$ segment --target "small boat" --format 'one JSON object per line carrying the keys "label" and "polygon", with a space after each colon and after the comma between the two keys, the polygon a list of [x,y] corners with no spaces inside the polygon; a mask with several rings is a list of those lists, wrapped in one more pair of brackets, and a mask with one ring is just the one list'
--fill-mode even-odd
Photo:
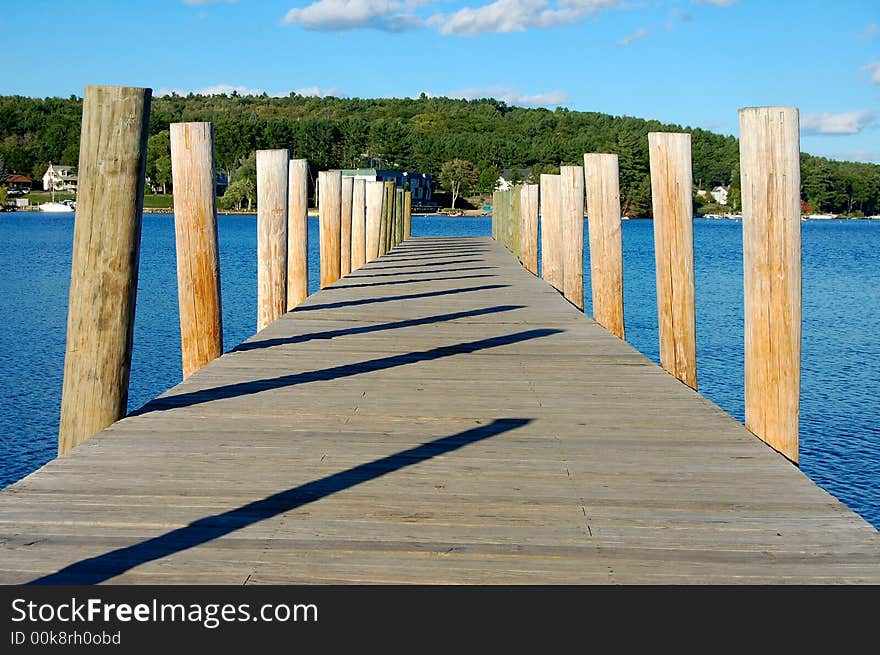
{"label": "small boat", "polygon": [[454,211],[456,212],[449,212],[447,215],[450,217],[461,217],[464,215],[463,212],[459,211]]}
{"label": "small boat", "polygon": [[75,204],[71,201],[64,201],[62,202],[48,202],[38,205],[40,211],[52,213],[71,213],[75,211]]}

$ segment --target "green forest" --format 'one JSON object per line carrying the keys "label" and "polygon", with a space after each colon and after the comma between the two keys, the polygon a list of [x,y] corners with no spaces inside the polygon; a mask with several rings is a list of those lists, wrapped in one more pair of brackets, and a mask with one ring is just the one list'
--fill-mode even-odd
{"label": "green forest", "polygon": [[[226,203],[254,199],[254,151],[266,148],[288,148],[293,156],[308,159],[313,170],[370,166],[406,169],[430,173],[438,180],[444,164],[457,159],[471,162],[475,171],[461,195],[490,193],[499,174],[505,169],[528,170],[533,179],[542,172],[554,172],[560,164],[581,164],[584,152],[610,152],[619,154],[622,209],[628,216],[651,216],[647,133],[653,131],[686,131],[692,134],[694,185],[700,189],[731,185],[728,210],[739,210],[738,140],[701,129],[630,117],[580,111],[515,108],[495,99],[466,100],[431,97],[383,99],[248,96],[224,96],[175,95],[152,99],[147,173],[153,183],[167,188],[171,180],[168,127],[174,121],[212,121],[215,126],[216,166],[231,177]],[[49,161],[65,165],[77,165],[82,102],[78,97],[42,99],[0,95],[0,176],[14,172],[40,179]],[[827,212],[856,216],[880,214],[880,165],[838,161],[802,154],[802,198],[812,213]]]}

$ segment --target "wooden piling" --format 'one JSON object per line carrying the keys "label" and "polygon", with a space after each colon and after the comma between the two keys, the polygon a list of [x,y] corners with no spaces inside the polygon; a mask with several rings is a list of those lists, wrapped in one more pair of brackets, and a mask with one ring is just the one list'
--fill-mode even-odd
{"label": "wooden piling", "polygon": [[382,181],[367,181],[366,186],[366,231],[365,235],[366,249],[366,261],[370,262],[379,257],[382,225],[382,218],[384,214],[385,186]]}
{"label": "wooden piling", "polygon": [[739,113],[741,186],[742,190],[745,342],[745,427],[796,464],[799,460],[799,413],[802,303],[801,290],[801,257],[799,123],[798,109],[790,107],[757,107],[741,109]]}
{"label": "wooden piling", "polygon": [[362,179],[354,179],[353,184],[352,202],[351,243],[351,261],[350,270],[355,271],[366,263],[366,243],[365,239],[366,231],[366,181]]}
{"label": "wooden piling", "polygon": [[560,204],[561,184],[560,175],[540,174],[541,243],[542,278],[558,290],[562,291],[564,283],[563,272],[564,268],[562,228],[560,214],[561,208]]}
{"label": "wooden piling", "polygon": [[294,159],[289,162],[288,195],[288,223],[287,312],[308,298],[308,161],[304,159]]}
{"label": "wooden piling", "polygon": [[256,154],[257,192],[258,302],[257,330],[261,330],[283,315],[287,306],[287,263],[288,179],[289,155],[286,149],[258,150]]}
{"label": "wooden piling", "polygon": [[563,241],[564,262],[563,266],[564,276],[564,296],[580,310],[584,310],[583,277],[584,185],[584,175],[582,166],[560,166],[561,197],[560,207]]}
{"label": "wooden piling", "polygon": [[587,210],[589,223],[589,243],[593,316],[597,322],[619,338],[625,340],[623,286],[623,263],[618,154],[584,154],[584,168]]}
{"label": "wooden piling", "polygon": [[383,217],[384,221],[383,226],[382,245],[380,248],[380,255],[384,255],[392,249],[391,238],[393,222],[395,201],[395,184],[392,180],[384,182],[385,188],[385,212]]}
{"label": "wooden piling", "polygon": [[340,260],[341,238],[342,190],[342,176],[340,170],[319,172],[318,188],[319,202],[319,237],[320,259],[320,287],[323,288],[337,281],[341,276]]}
{"label": "wooden piling", "polygon": [[404,219],[404,213],[405,193],[404,189],[396,189],[395,194],[395,219],[394,242],[395,247],[403,241]]}
{"label": "wooden piling", "polygon": [[406,240],[412,236],[411,221],[412,223],[412,191],[406,191],[405,194],[404,217],[404,222],[403,239]]}
{"label": "wooden piling", "polygon": [[520,194],[520,222],[521,244],[521,257],[524,267],[536,276],[538,272],[538,194],[539,186],[535,184],[526,184],[521,187]]}
{"label": "wooden piling", "polygon": [[491,219],[492,237],[495,241],[499,240],[499,225],[500,219],[499,196],[500,192],[498,190],[494,190],[492,200],[492,214]]}
{"label": "wooden piling", "polygon": [[341,180],[341,217],[340,240],[340,274],[343,278],[351,272],[352,215],[353,187],[353,178],[345,175]]}
{"label": "wooden piling", "polygon": [[216,208],[213,123],[205,122],[192,123],[174,123],[170,125],[170,142],[172,177],[174,189],[174,216],[182,361],[182,370],[184,379],[223,353],[222,316],[219,255]]}
{"label": "wooden piling", "polygon": [[697,389],[694,271],[692,224],[693,217],[692,190],[691,135],[686,133],[649,133],[649,149],[651,177],[658,314],[661,366],[690,387]]}
{"label": "wooden piling", "polygon": [[62,454],[126,415],[134,323],[151,90],[143,88],[87,86],[84,93],[79,156],[77,206],[74,229],[65,358],[59,431],[58,454]]}

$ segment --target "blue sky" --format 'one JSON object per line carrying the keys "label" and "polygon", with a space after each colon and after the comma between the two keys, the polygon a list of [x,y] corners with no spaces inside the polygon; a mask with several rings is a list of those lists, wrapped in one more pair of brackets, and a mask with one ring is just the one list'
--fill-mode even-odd
{"label": "blue sky", "polygon": [[0,70],[0,93],[39,96],[81,95],[85,84],[149,86],[157,93],[236,89],[243,92],[323,94],[364,97],[415,96],[422,92],[453,97],[498,97],[522,106],[565,106],[572,109],[644,117],[736,135],[738,107],[761,105],[794,105],[801,110],[802,149],[813,154],[880,163],[880,2],[863,0],[335,0],[29,0],[4,7],[3,51],[5,64]]}

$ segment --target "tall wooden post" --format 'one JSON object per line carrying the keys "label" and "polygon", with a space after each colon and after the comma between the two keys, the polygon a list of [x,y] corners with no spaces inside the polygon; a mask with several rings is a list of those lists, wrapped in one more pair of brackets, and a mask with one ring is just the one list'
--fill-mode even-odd
{"label": "tall wooden post", "polygon": [[288,255],[287,310],[289,311],[305,300],[308,295],[308,161],[304,159],[294,159],[289,162],[288,237]]}
{"label": "tall wooden post", "polygon": [[542,278],[561,292],[564,284],[563,271],[564,262],[563,255],[563,243],[561,217],[561,180],[560,175],[541,174],[540,179],[541,240]]}
{"label": "tall wooden post", "polygon": [[652,192],[654,238],[661,366],[692,388],[697,389],[694,271],[692,224],[693,217],[692,190],[691,136],[686,133],[648,133]]}
{"label": "tall wooden post", "polygon": [[319,202],[319,236],[320,258],[320,287],[323,288],[337,281],[340,277],[341,271],[340,267],[342,194],[342,178],[340,170],[319,172],[318,188]]}
{"label": "tall wooden post", "polygon": [[384,255],[392,249],[391,238],[395,204],[395,184],[392,180],[385,183],[385,211],[383,227],[384,229],[382,243],[380,250],[380,255]]}
{"label": "tall wooden post", "polygon": [[799,413],[802,305],[801,260],[799,123],[798,109],[789,107],[758,107],[741,109],[739,113],[741,186],[742,190],[744,285],[745,301],[745,427],[796,464],[799,460]]}
{"label": "tall wooden post", "polygon": [[142,88],[87,86],[84,93],[78,176],[79,180],[73,242],[65,359],[59,431],[58,454],[62,454],[126,415],[133,336],[151,90]]}
{"label": "tall wooden post", "polygon": [[538,194],[539,186],[535,184],[526,184],[521,187],[520,194],[520,209],[521,257],[524,267],[536,276],[538,272]]}
{"label": "tall wooden post", "polygon": [[382,220],[384,213],[385,187],[383,181],[367,181],[366,186],[366,262],[372,261],[379,256],[380,248]]}
{"label": "tall wooden post", "polygon": [[354,179],[353,183],[352,204],[351,252],[351,271],[359,269],[366,262],[366,244],[365,240],[366,218],[366,181],[362,179]]}
{"label": "tall wooden post", "polygon": [[584,165],[587,209],[589,220],[589,239],[593,316],[597,322],[621,339],[625,339],[623,292],[623,266],[618,154],[584,154]]}
{"label": "tall wooden post", "polygon": [[341,177],[341,218],[340,241],[340,274],[343,278],[351,272],[352,221],[353,183],[353,178],[348,176]]}
{"label": "tall wooden post", "polygon": [[183,378],[187,377],[223,353],[220,271],[216,207],[213,132],[213,123],[174,123],[170,125],[170,144],[172,171],[179,307]]}
{"label": "tall wooden post", "polygon": [[404,222],[403,239],[406,240],[412,236],[411,224],[412,216],[412,191],[405,191],[404,218]]}
{"label": "tall wooden post", "polygon": [[261,330],[283,315],[287,307],[287,273],[288,169],[289,155],[286,149],[258,150],[256,154],[257,191],[258,292],[258,303],[257,330]]}
{"label": "tall wooden post", "polygon": [[404,215],[405,191],[402,189],[396,189],[395,202],[395,219],[394,242],[395,247],[403,241]]}
{"label": "tall wooden post", "polygon": [[560,166],[561,188],[561,213],[564,255],[564,296],[580,310],[584,309],[583,279],[584,183],[584,175],[582,166]]}
{"label": "tall wooden post", "polygon": [[499,204],[500,191],[494,189],[493,193],[492,208],[492,238],[497,241],[499,238],[500,209]]}

